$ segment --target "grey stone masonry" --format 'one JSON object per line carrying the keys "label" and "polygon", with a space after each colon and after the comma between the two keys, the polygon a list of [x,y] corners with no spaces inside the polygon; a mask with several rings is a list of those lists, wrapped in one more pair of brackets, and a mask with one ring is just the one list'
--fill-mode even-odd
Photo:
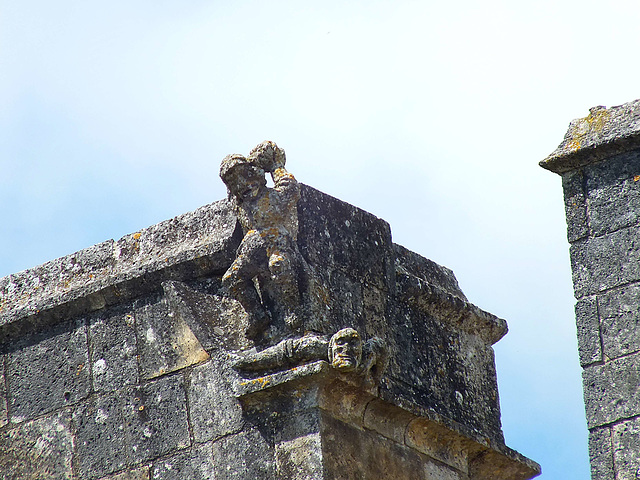
{"label": "grey stone masonry", "polygon": [[583,368],[583,384],[588,428],[590,432],[589,449],[593,479],[602,480],[636,479],[640,473],[640,430],[638,426],[640,405],[640,99],[627,104],[610,108],[594,107],[587,117],[572,121],[561,145],[539,165],[562,176],[574,289],[577,300],[576,315],[580,361]]}
{"label": "grey stone masonry", "polygon": [[[406,479],[431,478],[453,480],[526,479],[539,475],[540,466],[505,446],[500,418],[493,345],[508,332],[506,322],[468,302],[451,271],[392,242],[390,226],[378,217],[301,184],[297,209],[299,228],[286,247],[299,256],[310,281],[298,283],[301,292],[316,303],[304,319],[304,337],[281,335],[283,324],[261,335],[248,336],[251,314],[230,292],[228,277],[244,234],[231,201],[226,199],[137,232],[0,279],[0,479],[138,480],[245,479]],[[628,321],[611,313],[601,331],[625,331],[626,344],[618,347],[592,338],[584,347],[584,362],[594,362],[611,349],[630,353],[639,341],[626,325],[633,315],[627,310]],[[358,369],[337,370],[344,357],[335,332],[346,332],[362,341]],[[238,368],[240,359],[268,357],[270,351],[281,363],[261,371],[242,373]],[[596,323],[597,308],[615,310],[614,300],[593,298],[583,306],[584,316]],[[626,431],[608,430],[610,438],[637,441],[634,423]],[[627,415],[627,405],[607,409],[607,418]],[[299,363],[284,359],[284,355],[299,355]],[[303,348],[315,348],[309,357]]]}

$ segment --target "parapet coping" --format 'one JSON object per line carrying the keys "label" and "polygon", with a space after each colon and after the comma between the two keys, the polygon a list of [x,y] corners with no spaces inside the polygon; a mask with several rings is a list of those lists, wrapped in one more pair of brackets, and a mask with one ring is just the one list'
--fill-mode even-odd
{"label": "parapet coping", "polygon": [[[430,456],[435,454],[431,448],[421,448],[421,442],[408,433],[416,427],[430,431],[433,438],[446,443],[449,448],[455,447],[466,450],[476,469],[490,475],[485,478],[506,479],[528,479],[540,474],[540,465],[502,443],[493,441],[464,425],[443,416],[430,409],[395,398],[380,397],[376,388],[365,389],[356,378],[336,371],[325,361],[321,360],[282,371],[263,375],[250,379],[235,378],[233,389],[236,397],[248,399],[255,395],[263,395],[269,392],[292,388],[296,396],[300,395],[296,386],[303,384],[322,386],[319,407],[337,418],[362,428],[371,430]],[[344,399],[345,389],[350,392],[346,397],[350,406],[346,407]],[[394,428],[392,424],[401,421],[404,428]],[[373,416],[382,418],[373,418],[367,412],[373,410]],[[437,458],[447,463],[446,459]]]}
{"label": "parapet coping", "polygon": [[224,271],[233,260],[234,253],[242,237],[226,200],[221,200],[125,236],[117,241],[109,240],[30,269],[0,278],[0,341],[12,335],[19,334],[29,328],[34,328],[105,307],[149,292],[166,280],[182,280]]}
{"label": "parapet coping", "polygon": [[[27,270],[0,278],[0,342],[29,330],[55,323],[149,293],[164,281],[171,280],[183,281],[215,274],[222,274],[234,260],[236,250],[242,238],[242,233],[228,200],[224,199],[125,236],[118,240],[109,240]],[[401,269],[396,272],[397,294],[410,305],[459,329],[478,336],[491,345],[508,333],[506,321],[431,283]]]}
{"label": "parapet coping", "polygon": [[587,117],[575,119],[571,122],[562,142],[549,156],[540,162],[540,166],[553,172],[561,174],[598,162],[615,155],[621,154],[640,147],[640,99],[621,105],[608,108],[601,106],[592,107]]}

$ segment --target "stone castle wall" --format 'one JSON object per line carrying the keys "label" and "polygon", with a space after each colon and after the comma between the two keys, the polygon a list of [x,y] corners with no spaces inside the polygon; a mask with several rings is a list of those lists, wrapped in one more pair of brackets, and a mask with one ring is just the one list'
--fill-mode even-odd
{"label": "stone castle wall", "polygon": [[299,249],[326,286],[324,328],[329,332],[352,326],[365,338],[382,337],[389,351],[389,364],[378,388],[365,390],[321,361],[243,380],[231,366],[239,351],[257,347],[243,335],[247,313],[222,288],[221,277],[233,260],[243,234],[226,199],[114,241],[109,241],[41,266],[0,279],[0,471],[6,479],[210,479],[431,478],[457,480],[499,478],[532,478],[540,467],[505,446],[501,428],[492,344],[505,335],[507,323],[469,303],[449,270],[392,243],[389,224],[365,212],[305,186],[298,207],[300,220]]}

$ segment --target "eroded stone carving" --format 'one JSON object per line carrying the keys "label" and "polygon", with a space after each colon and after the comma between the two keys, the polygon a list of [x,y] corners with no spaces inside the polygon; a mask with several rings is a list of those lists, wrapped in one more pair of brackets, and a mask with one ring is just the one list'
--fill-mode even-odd
{"label": "eroded stone carving", "polygon": [[379,384],[380,380],[388,362],[388,354],[386,346],[380,338],[374,337],[364,343],[357,331],[352,328],[346,328],[339,331],[332,336],[308,333],[301,337],[286,339],[273,346],[258,352],[251,353],[238,360],[234,366],[237,370],[247,372],[258,372],[288,368],[308,362],[321,360],[328,361],[333,368],[343,373],[353,373],[363,378],[365,384],[371,386]]}
{"label": "eroded stone carving", "polygon": [[[231,197],[235,202],[238,218],[245,235],[237,252],[237,257],[223,277],[223,284],[242,305],[249,316],[249,322],[246,332],[248,338],[254,339],[264,332],[275,317],[281,318],[291,331],[299,331],[303,317],[300,287],[301,276],[305,274],[308,268],[298,249],[296,242],[298,229],[297,204],[300,198],[300,187],[294,176],[285,169],[286,153],[273,142],[265,141],[253,149],[247,157],[237,154],[229,155],[223,159],[220,170],[220,176],[228,188]],[[265,172],[270,173],[274,183],[273,189],[266,186]],[[259,293],[254,282],[259,286]]]}

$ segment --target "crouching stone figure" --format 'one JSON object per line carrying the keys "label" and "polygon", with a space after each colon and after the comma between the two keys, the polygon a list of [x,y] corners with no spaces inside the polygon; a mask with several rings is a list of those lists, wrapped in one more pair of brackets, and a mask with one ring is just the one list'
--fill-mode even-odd
{"label": "crouching stone figure", "polygon": [[[220,174],[235,204],[238,218],[244,233],[244,237],[238,249],[236,259],[223,276],[222,283],[242,305],[250,318],[245,335],[254,340],[267,329],[274,316],[282,318],[289,329],[294,332],[300,329],[302,320],[299,278],[304,272],[306,264],[299,251],[296,242],[298,231],[297,204],[300,198],[300,186],[292,174],[285,170],[285,152],[273,142],[265,141],[254,148],[246,158],[238,154],[228,155],[221,163]],[[265,172],[271,173],[274,184],[273,189],[266,186]],[[256,289],[255,279],[260,288],[260,295]]]}

